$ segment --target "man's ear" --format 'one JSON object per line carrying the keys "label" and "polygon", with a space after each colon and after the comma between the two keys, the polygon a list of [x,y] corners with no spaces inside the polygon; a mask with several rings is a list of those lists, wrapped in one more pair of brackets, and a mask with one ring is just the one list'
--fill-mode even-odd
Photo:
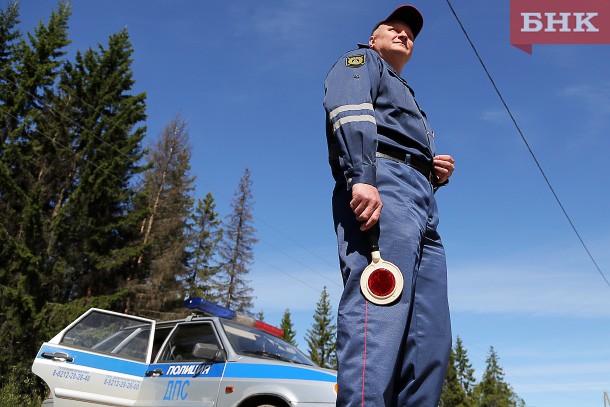
{"label": "man's ear", "polygon": [[375,40],[375,36],[371,36],[369,40],[369,48],[373,48],[373,47]]}

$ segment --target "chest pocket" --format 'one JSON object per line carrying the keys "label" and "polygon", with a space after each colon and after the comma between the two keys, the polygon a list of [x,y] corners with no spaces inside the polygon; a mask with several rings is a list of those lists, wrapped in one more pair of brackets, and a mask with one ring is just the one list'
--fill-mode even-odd
{"label": "chest pocket", "polygon": [[393,110],[421,120],[422,119],[422,115],[418,106],[414,99],[411,88],[409,88],[404,80],[394,72],[388,70],[387,75],[390,80],[382,81],[384,88],[382,94],[387,94],[389,111]]}
{"label": "chest pocket", "polygon": [[407,135],[421,146],[428,149],[433,156],[435,151],[434,138],[434,134],[429,124],[425,113],[419,106],[415,99],[413,90],[408,85],[404,79],[388,68],[385,73],[386,77],[381,82],[379,96],[377,100],[377,106],[382,108],[382,112],[385,116],[386,124],[394,128],[401,129],[401,134]]}

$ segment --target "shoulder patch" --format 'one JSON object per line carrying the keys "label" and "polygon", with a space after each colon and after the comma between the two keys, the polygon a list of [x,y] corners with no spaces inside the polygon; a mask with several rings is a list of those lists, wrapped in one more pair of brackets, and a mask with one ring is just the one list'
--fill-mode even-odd
{"label": "shoulder patch", "polygon": [[346,67],[356,68],[364,65],[365,63],[365,56],[366,55],[363,54],[359,55],[355,55],[346,57]]}

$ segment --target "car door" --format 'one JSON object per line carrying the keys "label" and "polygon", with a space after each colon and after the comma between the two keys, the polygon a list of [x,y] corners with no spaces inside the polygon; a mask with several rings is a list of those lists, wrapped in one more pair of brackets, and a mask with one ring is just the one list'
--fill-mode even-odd
{"label": "car door", "polygon": [[215,406],[217,401],[220,383],[225,370],[226,353],[222,346],[213,323],[209,321],[190,321],[177,324],[165,342],[154,363],[149,367],[148,377],[144,379],[138,405],[189,406]]}
{"label": "car door", "polygon": [[54,407],[97,406],[101,405],[122,406],[132,406],[137,401],[143,379],[148,369],[151,358],[155,322],[151,320],[98,309],[90,309],[51,340],[43,344],[32,366],[32,371],[44,380],[50,388],[54,398]]}

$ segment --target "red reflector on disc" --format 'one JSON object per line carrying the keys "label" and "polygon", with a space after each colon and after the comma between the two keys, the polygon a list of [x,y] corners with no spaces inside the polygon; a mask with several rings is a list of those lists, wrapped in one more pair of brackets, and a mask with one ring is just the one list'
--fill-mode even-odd
{"label": "red reflector on disc", "polygon": [[394,291],[396,284],[396,280],[393,274],[388,270],[384,268],[379,268],[374,270],[371,274],[368,279],[368,286],[372,294],[373,294],[379,297],[385,297],[390,295]]}

